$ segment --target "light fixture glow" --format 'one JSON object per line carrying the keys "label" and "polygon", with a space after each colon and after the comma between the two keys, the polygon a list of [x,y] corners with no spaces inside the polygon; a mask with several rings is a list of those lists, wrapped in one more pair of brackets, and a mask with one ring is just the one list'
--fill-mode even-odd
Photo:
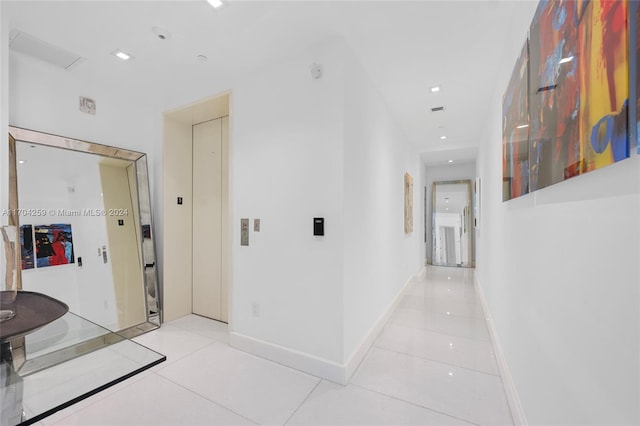
{"label": "light fixture glow", "polygon": [[433,93],[439,92],[441,90],[440,86],[433,86],[435,87],[431,87],[430,90]]}
{"label": "light fixture glow", "polygon": [[207,0],[207,1],[210,5],[216,9],[217,9],[223,6],[225,4],[220,0]]}
{"label": "light fixture glow", "polygon": [[453,163],[453,160],[448,160],[448,163]]}
{"label": "light fixture glow", "polygon": [[441,141],[442,140],[445,140],[447,137],[443,135],[444,136],[440,136]]}
{"label": "light fixture glow", "polygon": [[521,129],[529,127],[529,125],[527,124],[523,124],[525,125],[520,125],[515,128],[520,129]]}
{"label": "light fixture glow", "polygon": [[450,375],[448,376],[452,376],[455,374],[452,372],[447,373]]}
{"label": "light fixture glow", "polygon": [[121,50],[118,49],[114,51],[111,54],[124,61],[131,59],[132,57],[131,55]]}
{"label": "light fixture glow", "polygon": [[19,164],[23,164],[26,162],[23,160],[19,160]]}
{"label": "light fixture glow", "polygon": [[559,64],[562,64],[570,62],[574,59],[574,56],[569,56],[571,57],[566,57],[561,59],[559,62]]}

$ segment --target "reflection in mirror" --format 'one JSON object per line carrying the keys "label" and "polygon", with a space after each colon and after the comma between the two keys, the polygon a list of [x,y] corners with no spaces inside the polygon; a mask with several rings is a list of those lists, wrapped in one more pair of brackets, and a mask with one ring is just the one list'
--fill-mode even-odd
{"label": "reflection in mirror", "polygon": [[146,158],[145,154],[45,134],[16,128],[9,128],[16,141],[17,182],[18,208],[21,244],[22,289],[47,294],[68,304],[71,311],[110,330],[122,332],[128,337],[141,333],[160,324],[156,266],[151,222],[150,203]]}
{"label": "reflection in mirror", "polygon": [[432,227],[433,237],[432,264],[441,266],[468,267],[473,266],[472,257],[472,246],[473,242],[472,235],[471,180],[457,181],[434,182],[432,192],[433,196]]}

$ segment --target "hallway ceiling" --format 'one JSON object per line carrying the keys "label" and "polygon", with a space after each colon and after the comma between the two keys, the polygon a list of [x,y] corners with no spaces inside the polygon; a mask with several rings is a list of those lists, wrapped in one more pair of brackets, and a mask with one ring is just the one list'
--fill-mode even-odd
{"label": "hallway ceiling", "polygon": [[[12,27],[84,57],[86,61],[68,71],[86,81],[105,86],[154,103],[175,107],[201,99],[213,80],[230,81],[236,76],[338,37],[343,38],[353,50],[386,101],[393,116],[428,164],[471,161],[475,158],[478,140],[488,113],[486,104],[494,90],[505,90],[495,79],[513,14],[532,13],[536,2],[491,0],[395,1],[233,1],[217,11],[204,1],[3,1],[3,14],[8,12]],[[132,54],[134,59],[127,62],[117,60],[110,53],[118,48]],[[151,27],[162,27],[172,34],[168,40],[159,40]],[[444,106],[445,112],[432,113],[431,107]],[[439,93],[431,93],[429,88],[436,85],[443,87]],[[207,55],[208,62],[197,61],[197,55]]]}

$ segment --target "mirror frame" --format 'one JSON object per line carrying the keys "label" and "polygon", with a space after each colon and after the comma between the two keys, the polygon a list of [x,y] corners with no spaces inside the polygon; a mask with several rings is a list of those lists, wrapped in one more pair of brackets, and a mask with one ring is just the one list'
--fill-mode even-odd
{"label": "mirror frame", "polygon": [[[145,300],[146,321],[142,323],[114,332],[126,338],[131,338],[159,327],[162,321],[162,309],[157,268],[157,257],[154,238],[154,230],[151,211],[147,161],[147,157],[144,153],[96,143],[63,137],[13,126],[9,126],[9,224],[19,226],[19,212],[16,146],[16,142],[22,142],[80,152],[118,159],[134,161],[136,169],[138,196],[138,209],[141,226],[150,225],[152,249],[145,251],[143,241],[140,241],[143,266],[143,281]],[[147,217],[143,216],[141,206],[142,200],[147,200],[149,205],[144,209],[149,212]],[[155,295],[155,311],[149,309],[151,293]],[[18,288],[22,290],[22,271],[18,269]],[[152,274],[147,273],[147,269],[152,269]]]}
{"label": "mirror frame", "polygon": [[[468,229],[472,230],[472,222],[470,219],[473,211],[472,198],[472,182],[469,178],[463,180],[437,181],[432,182],[431,226],[431,247],[432,251],[431,258],[431,264],[434,266],[439,266],[452,267],[454,266],[442,265],[434,263],[435,243],[435,227],[436,191],[437,185],[444,185],[467,184],[467,207],[469,207],[470,213],[466,220],[468,221],[467,225]],[[469,232],[470,236],[469,241],[469,264],[465,266],[455,266],[460,267],[475,268],[475,261],[473,258],[473,248],[475,245],[475,239],[474,232]]]}

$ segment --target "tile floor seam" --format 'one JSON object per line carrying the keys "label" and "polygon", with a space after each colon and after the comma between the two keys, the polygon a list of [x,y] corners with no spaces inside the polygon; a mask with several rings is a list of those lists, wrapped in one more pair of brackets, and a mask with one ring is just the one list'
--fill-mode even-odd
{"label": "tile floor seam", "polygon": [[436,363],[454,367],[473,372],[484,374],[495,377],[502,377],[498,374],[494,374],[483,371],[446,362],[422,356],[400,351],[387,348],[379,346],[374,344],[376,348],[390,352],[425,360]]}
{"label": "tile floor seam", "polygon": [[219,402],[213,400],[205,396],[194,390],[189,388],[184,385],[173,380],[165,376],[159,375],[161,378],[166,380],[184,389],[189,392],[202,398],[232,413],[241,417],[246,420],[257,425],[261,425],[262,424],[258,421],[239,413],[235,411],[231,408],[226,406]]}
{"label": "tile floor seam", "polygon": [[446,333],[442,333],[442,331],[438,331],[431,328],[424,328],[412,326],[410,325],[397,323],[391,320],[390,320],[389,324],[398,325],[417,330],[422,330],[447,335],[451,337],[468,339],[477,342],[485,342],[492,343],[490,339],[489,340],[485,340],[473,338],[466,336],[462,336],[454,334]]}
{"label": "tile floor seam", "polygon": [[[407,328],[407,329],[423,331],[427,331],[431,333],[452,338],[459,339],[468,340],[475,343],[486,343],[490,345],[495,350],[492,340],[487,341],[469,338],[470,337],[457,336],[449,333],[445,333],[441,331],[437,331],[425,329],[417,327],[413,327],[409,325],[397,323],[393,323],[389,322],[385,326],[390,324],[396,327]],[[384,333],[384,328],[383,331],[381,334]]]}
{"label": "tile floor seam", "polygon": [[285,421],[282,425],[288,425],[291,420],[302,406],[308,400],[311,395],[323,381],[323,379],[319,379],[317,383],[315,385],[302,401],[291,414]]}
{"label": "tile floor seam", "polygon": [[[109,390],[109,388],[105,389],[71,405],[53,413],[40,420],[44,425],[54,426],[74,415],[79,412],[89,408],[126,388],[131,386],[141,380],[143,380],[151,374],[157,374],[150,370],[148,374],[122,386],[122,389],[113,390],[103,395],[104,392]],[[60,412],[76,407],[76,408],[63,417],[51,423],[46,422],[46,420]],[[112,386],[117,386],[126,382],[135,376],[129,378]],[[101,397],[92,402],[88,402],[88,400],[99,395],[101,395]],[[88,404],[79,409],[76,405],[84,402]]]}
{"label": "tile floor seam", "polygon": [[[163,324],[166,328],[168,325],[168,327],[176,329],[175,331],[184,332],[182,333],[187,333],[194,336],[194,337],[198,337],[205,338],[212,341],[216,341],[220,342],[220,341],[210,336],[211,335],[203,334],[199,333],[190,329],[179,327],[174,325],[170,323],[165,323],[167,324]],[[143,336],[147,334],[152,333],[155,331],[160,331],[162,328],[162,324],[161,327],[157,329],[151,331],[142,335]],[[137,342],[134,337],[134,339],[130,339],[136,342]]]}
{"label": "tile floor seam", "polygon": [[384,392],[366,387],[366,386],[355,383],[351,383],[351,385],[389,398],[409,404],[413,406],[428,410],[454,419],[462,421],[466,423],[478,426],[482,426],[481,424],[455,416],[450,414],[427,406],[403,399],[396,396],[385,393]]}
{"label": "tile floor seam", "polygon": [[186,354],[178,358],[174,359],[170,361],[167,359],[168,362],[162,363],[157,365],[156,367],[161,367],[154,371],[159,372],[179,361],[181,361],[197,353],[202,350],[206,349],[210,346],[220,342],[213,340],[204,346]]}
{"label": "tile floor seam", "polygon": [[448,314],[445,312],[440,312],[427,308],[423,309],[419,309],[412,307],[403,307],[399,309],[404,309],[417,311],[422,312],[427,312],[448,317],[455,317],[462,318],[486,320],[486,318],[484,315],[484,311],[482,317],[454,314],[452,313]]}

